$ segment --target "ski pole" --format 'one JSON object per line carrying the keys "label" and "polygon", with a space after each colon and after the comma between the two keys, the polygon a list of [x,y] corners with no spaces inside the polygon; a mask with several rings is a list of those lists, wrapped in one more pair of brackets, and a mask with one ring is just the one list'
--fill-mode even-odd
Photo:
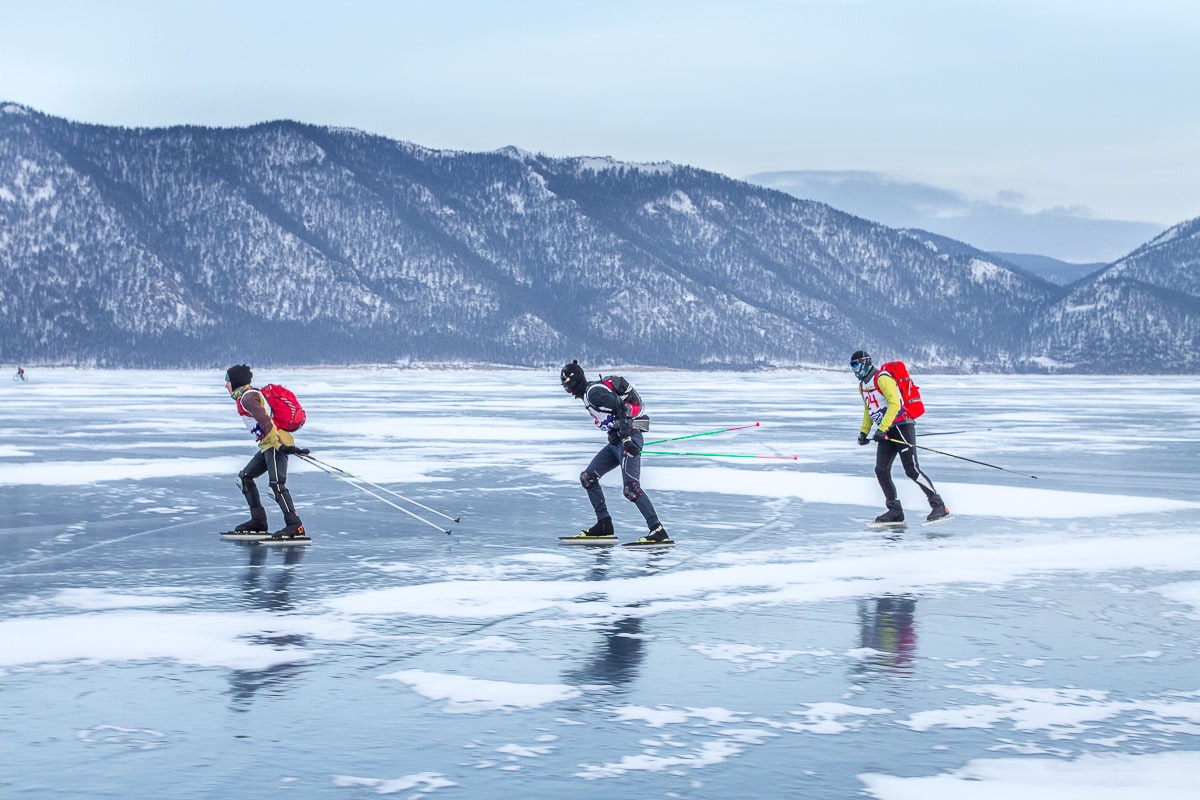
{"label": "ski pole", "polygon": [[690,452],[668,451],[642,451],[642,454],[661,455],[693,456],[702,457],[717,457],[740,458],[767,459],[798,460],[798,456],[760,455],[737,454],[723,453],[706,453]]}
{"label": "ski pole", "polygon": [[299,454],[300,458],[336,471],[353,479],[399,498],[430,512],[456,523],[460,522],[461,517],[452,517],[392,490],[366,480],[345,470],[317,459],[311,455]]}
{"label": "ski pole", "polygon": [[699,437],[760,426],[760,423],[757,422],[752,425],[744,425],[727,428],[694,434],[646,442],[646,445],[655,445],[668,442]]}
{"label": "ski pole", "polygon": [[348,473],[340,474],[336,467],[331,467],[309,457],[302,455],[298,457],[311,462],[320,469],[330,475],[358,489],[417,520],[450,536],[452,532],[396,504],[356,483]]}
{"label": "ski pole", "polygon": [[949,453],[935,449],[909,443],[902,440],[888,438],[887,441],[896,444],[919,449],[966,461],[972,463],[1037,480],[1038,476],[1019,472],[988,463]]}

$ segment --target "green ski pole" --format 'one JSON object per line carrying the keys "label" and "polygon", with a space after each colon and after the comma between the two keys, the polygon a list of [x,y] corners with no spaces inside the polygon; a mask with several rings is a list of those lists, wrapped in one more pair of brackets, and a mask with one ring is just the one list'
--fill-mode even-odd
{"label": "green ski pole", "polygon": [[760,423],[757,422],[752,425],[744,425],[727,428],[705,432],[688,435],[669,438],[647,442],[646,445],[655,445],[675,441],[728,432],[760,426]]}
{"label": "green ski pole", "polygon": [[642,451],[642,455],[665,455],[707,457],[734,458],[769,459],[794,460],[798,460],[798,456],[760,455],[721,453],[706,453],[690,452],[668,451]]}

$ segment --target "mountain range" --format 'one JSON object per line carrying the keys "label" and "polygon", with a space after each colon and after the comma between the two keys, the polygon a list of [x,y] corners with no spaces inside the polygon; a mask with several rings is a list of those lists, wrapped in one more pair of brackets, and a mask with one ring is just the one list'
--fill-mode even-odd
{"label": "mountain range", "polygon": [[954,371],[1196,371],[1200,219],[1178,225],[1075,285],[1059,286],[982,250],[920,231],[894,229],[814,202],[707,171],[668,163],[630,164],[603,158],[553,158],[512,148],[483,153],[437,150],[356,131],[281,121],[234,129],[191,127],[131,129],[75,123],[8,102],[0,111],[0,360],[146,367],[358,363],[492,363],[546,367],[574,357],[595,365],[633,364],[685,368],[841,365],[859,347],[930,369]]}

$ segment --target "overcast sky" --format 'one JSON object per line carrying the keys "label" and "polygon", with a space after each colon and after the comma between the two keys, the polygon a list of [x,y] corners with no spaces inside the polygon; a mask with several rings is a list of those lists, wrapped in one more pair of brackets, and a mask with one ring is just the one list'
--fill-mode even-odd
{"label": "overcast sky", "polygon": [[191,124],[239,126],[280,118],[357,128],[435,148],[484,151],[511,145],[556,156],[608,155],[627,161],[674,161],[742,178],[753,173],[794,170],[861,170],[1035,212],[1058,208],[1093,217],[1171,224],[1200,215],[1200,3],[1195,0],[605,0],[601,1],[455,0],[340,2],[0,0],[0,98],[79,121],[136,126]]}

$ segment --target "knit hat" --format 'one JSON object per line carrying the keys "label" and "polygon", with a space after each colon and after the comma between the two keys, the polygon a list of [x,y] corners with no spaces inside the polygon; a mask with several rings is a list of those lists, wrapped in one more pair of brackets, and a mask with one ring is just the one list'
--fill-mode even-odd
{"label": "knit hat", "polygon": [[252,383],[252,370],[248,365],[242,364],[230,366],[225,375],[225,380],[230,384],[231,388],[238,388]]}

